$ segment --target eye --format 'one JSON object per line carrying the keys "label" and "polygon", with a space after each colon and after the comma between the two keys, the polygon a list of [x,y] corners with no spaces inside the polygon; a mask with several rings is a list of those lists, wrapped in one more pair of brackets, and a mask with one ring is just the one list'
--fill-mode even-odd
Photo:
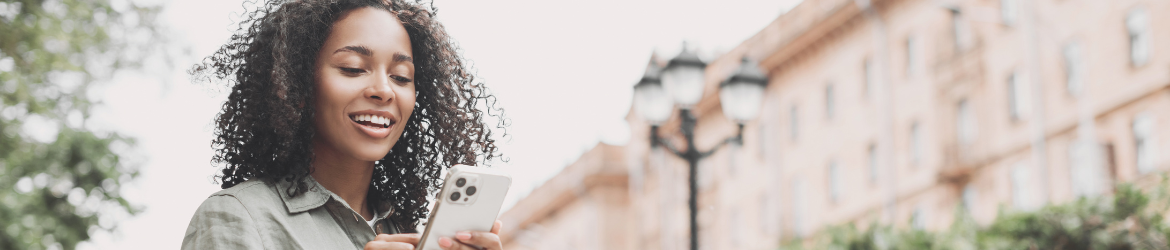
{"label": "eye", "polygon": [[342,72],[347,75],[359,75],[366,72],[364,69],[354,68],[343,67],[339,67]]}
{"label": "eye", "polygon": [[413,81],[412,79],[400,76],[393,75],[390,77],[396,81],[403,83],[410,83]]}

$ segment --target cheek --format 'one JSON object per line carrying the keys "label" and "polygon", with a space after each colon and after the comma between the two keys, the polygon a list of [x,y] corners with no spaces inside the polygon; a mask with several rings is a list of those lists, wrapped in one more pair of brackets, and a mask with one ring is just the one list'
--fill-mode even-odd
{"label": "cheek", "polygon": [[316,86],[316,94],[315,94],[318,112],[327,111],[333,111],[330,107],[335,108],[339,106],[343,106],[350,99],[349,96],[353,95],[354,90],[345,89],[344,79],[339,79],[339,77],[327,77],[319,77]]}
{"label": "cheek", "polygon": [[317,81],[315,95],[314,118],[318,131],[327,130],[332,131],[346,125],[349,120],[342,118],[348,103],[353,99],[354,91],[345,88],[346,85],[344,79],[338,79],[338,77],[319,77]]}
{"label": "cheek", "polygon": [[412,113],[415,107],[416,101],[416,93],[414,88],[410,88],[403,91],[404,95],[402,95],[402,98],[399,98],[399,102],[398,104],[400,108],[400,112],[402,112],[403,116],[408,119]]}

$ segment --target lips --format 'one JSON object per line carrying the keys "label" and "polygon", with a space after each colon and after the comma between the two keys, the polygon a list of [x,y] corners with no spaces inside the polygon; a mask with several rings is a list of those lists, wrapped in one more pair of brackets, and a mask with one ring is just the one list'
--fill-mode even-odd
{"label": "lips", "polygon": [[396,123],[396,121],[390,113],[386,111],[370,110],[366,110],[348,114],[348,116],[356,128],[369,136],[378,139],[387,137],[390,133],[390,127]]}

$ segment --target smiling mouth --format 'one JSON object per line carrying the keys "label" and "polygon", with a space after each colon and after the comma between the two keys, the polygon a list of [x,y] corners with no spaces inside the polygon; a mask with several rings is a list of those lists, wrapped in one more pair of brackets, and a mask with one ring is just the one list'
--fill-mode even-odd
{"label": "smiling mouth", "polygon": [[361,125],[366,126],[378,128],[387,128],[395,123],[388,118],[376,115],[350,115],[351,120]]}

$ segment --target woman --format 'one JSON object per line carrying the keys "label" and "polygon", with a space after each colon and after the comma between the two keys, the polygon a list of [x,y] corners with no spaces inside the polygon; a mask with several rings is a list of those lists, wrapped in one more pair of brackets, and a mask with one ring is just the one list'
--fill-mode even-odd
{"label": "woman", "polygon": [[[472,77],[432,10],[400,0],[270,0],[241,23],[241,30],[223,47],[191,71],[198,79],[227,81],[232,90],[216,121],[213,163],[225,165],[219,176],[223,189],[205,200],[190,222],[183,243],[183,249],[412,249],[419,239],[416,228],[427,214],[428,196],[440,187],[439,170],[452,165],[486,163],[499,155],[478,105],[493,110],[494,98]],[[443,249],[501,249],[498,236],[501,226],[498,220],[490,232],[462,232],[438,241]]]}

